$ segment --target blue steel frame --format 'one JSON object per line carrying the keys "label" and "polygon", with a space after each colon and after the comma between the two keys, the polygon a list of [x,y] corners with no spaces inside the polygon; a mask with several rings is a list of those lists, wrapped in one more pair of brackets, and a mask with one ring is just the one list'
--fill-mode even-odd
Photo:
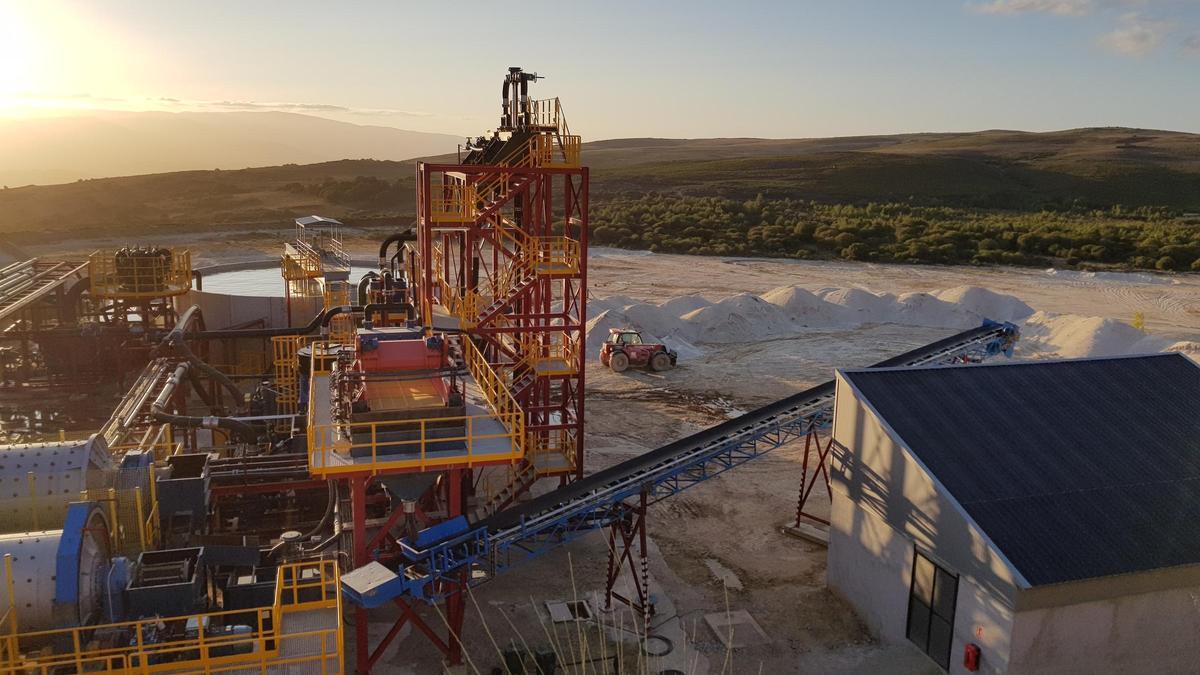
{"label": "blue steel frame", "polygon": [[[461,590],[459,583],[466,571],[467,586],[478,586],[514,566],[566,544],[590,532],[613,525],[641,507],[625,501],[645,494],[650,505],[767,453],[832,423],[833,393],[823,393],[768,418],[751,422],[730,436],[671,457],[656,465],[622,478],[549,511],[521,521],[519,525],[491,533],[485,528],[467,529],[462,534],[423,549],[402,545],[407,561],[396,578],[373,590],[367,598],[344,586],[344,592],[353,601],[371,608],[405,595],[434,604]],[[1010,356],[1018,333],[1015,325],[991,324],[994,329],[899,365],[913,366],[979,362],[1002,353]]]}

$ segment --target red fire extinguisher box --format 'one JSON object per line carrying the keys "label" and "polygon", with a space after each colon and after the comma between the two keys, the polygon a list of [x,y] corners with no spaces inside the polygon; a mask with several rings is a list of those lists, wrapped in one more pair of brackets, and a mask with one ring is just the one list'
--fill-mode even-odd
{"label": "red fire extinguisher box", "polygon": [[963,664],[965,669],[970,672],[974,672],[978,671],[981,657],[981,651],[979,645],[972,643],[968,643],[965,647]]}

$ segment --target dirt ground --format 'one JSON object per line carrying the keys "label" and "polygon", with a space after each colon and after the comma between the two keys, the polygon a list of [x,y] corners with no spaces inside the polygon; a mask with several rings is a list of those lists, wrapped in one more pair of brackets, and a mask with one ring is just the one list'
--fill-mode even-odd
{"label": "dirt ground", "polygon": [[[714,673],[938,672],[929,661],[906,646],[875,644],[848,606],[825,589],[825,548],[780,533],[780,526],[794,519],[803,447],[792,445],[698,486],[650,510],[651,572],[674,612],[654,619],[657,627],[682,629],[694,655],[685,672]],[[1140,277],[1138,283],[1032,269],[910,266],[708,258],[596,250],[589,261],[589,293],[597,298],[616,294],[653,302],[697,292],[714,301],[736,292],[761,292],[790,283],[807,287],[852,286],[895,293],[934,290],[970,284],[1017,296],[1035,309],[1127,320],[1142,311],[1149,332],[1183,340],[1200,335],[1200,276]],[[834,367],[864,365],[944,336],[945,330],[886,325],[850,330],[824,330],[748,344],[703,346],[706,353],[662,374],[638,372],[616,375],[589,360],[587,408],[587,471],[595,471],[752,408],[831,378]],[[551,641],[544,601],[580,597],[603,587],[607,547],[602,534],[595,533],[478,588],[468,600],[465,638],[472,672],[490,673],[501,662],[496,646],[521,637],[531,644]],[[769,642],[729,654],[701,619],[707,613],[747,609],[769,638]],[[240,238],[221,233],[221,239],[196,243],[196,234],[179,236],[195,246],[199,260],[222,261],[278,255],[279,243],[255,234]],[[439,656],[423,637],[405,630],[383,658],[384,673],[437,673]],[[348,237],[355,257],[374,258],[376,235],[365,231]],[[377,640],[391,625],[386,611],[372,616],[371,633]],[[818,512],[828,512],[828,498],[820,484],[814,496]],[[665,661],[651,661],[642,673],[667,672]],[[425,607],[421,612],[433,626],[442,625],[439,615]],[[606,672],[577,665],[568,672]]]}

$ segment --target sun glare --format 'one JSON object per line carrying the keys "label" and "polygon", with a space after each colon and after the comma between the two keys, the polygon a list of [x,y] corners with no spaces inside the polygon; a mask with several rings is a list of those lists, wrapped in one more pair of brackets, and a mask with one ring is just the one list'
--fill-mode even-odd
{"label": "sun glare", "polygon": [[0,108],[8,108],[16,105],[20,94],[33,90],[36,86],[37,69],[36,64],[37,44],[33,22],[19,3],[0,0]]}

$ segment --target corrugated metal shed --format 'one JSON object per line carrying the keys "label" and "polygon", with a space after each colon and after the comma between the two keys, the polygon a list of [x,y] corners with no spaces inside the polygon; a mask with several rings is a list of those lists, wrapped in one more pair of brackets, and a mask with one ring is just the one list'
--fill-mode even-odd
{"label": "corrugated metal shed", "polygon": [[1147,356],[911,369],[845,370],[843,375],[974,520],[1033,586],[1200,563],[1200,367],[1180,354],[1159,354]]}

